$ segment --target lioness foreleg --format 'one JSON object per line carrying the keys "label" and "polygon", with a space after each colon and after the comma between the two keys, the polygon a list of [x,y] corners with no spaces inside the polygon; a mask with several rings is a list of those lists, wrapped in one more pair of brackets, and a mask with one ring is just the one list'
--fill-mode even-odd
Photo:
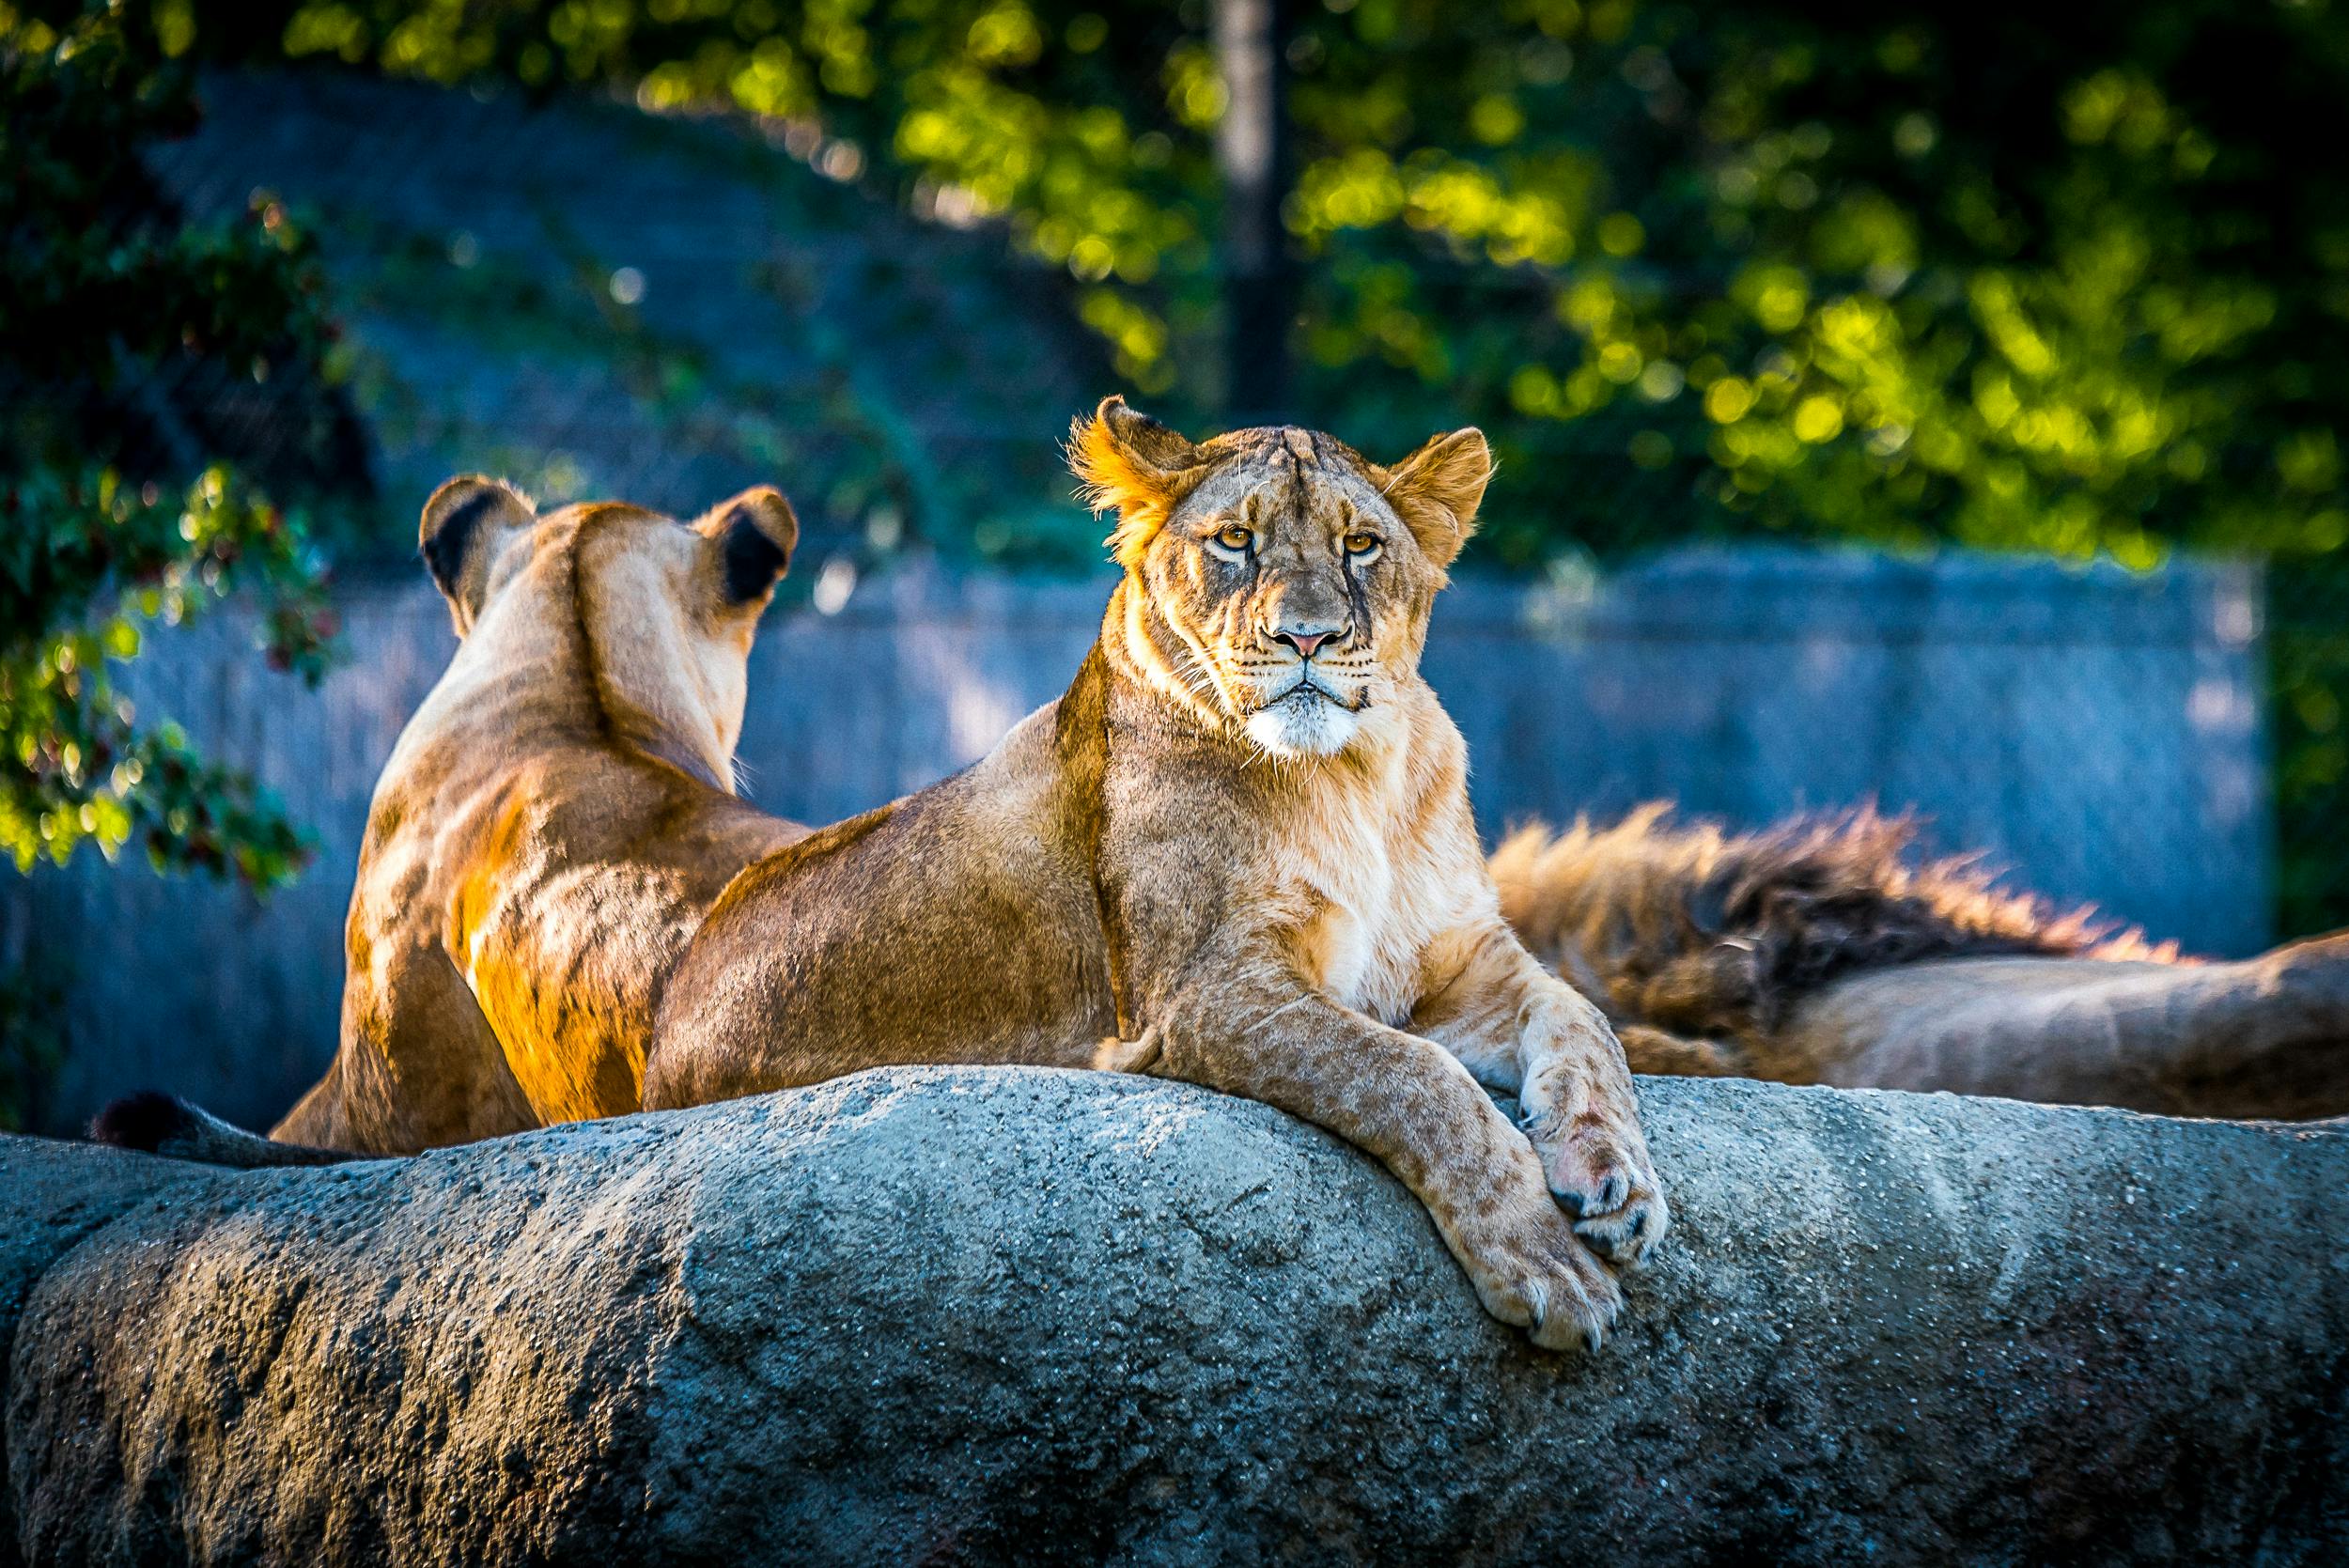
{"label": "lioness foreleg", "polygon": [[1600,1010],[1532,956],[1499,920],[1455,935],[1430,948],[1430,989],[1410,1018],[1412,1030],[1454,1051],[1481,1083],[1518,1097],[1526,1134],[1541,1158],[1550,1190],[1578,1216],[1577,1233],[1599,1253],[1623,1265],[1637,1265],[1663,1235],[1670,1215],[1639,1123],[1637,1102],[1623,1048]]}
{"label": "lioness foreleg", "polygon": [[1455,1057],[1440,1047],[1346,1008],[1268,958],[1177,983],[1120,1065],[1260,1100],[1324,1127],[1380,1159],[1421,1201],[1489,1312],[1550,1348],[1596,1347],[1621,1309],[1621,1291],[1550,1197],[1539,1157]]}

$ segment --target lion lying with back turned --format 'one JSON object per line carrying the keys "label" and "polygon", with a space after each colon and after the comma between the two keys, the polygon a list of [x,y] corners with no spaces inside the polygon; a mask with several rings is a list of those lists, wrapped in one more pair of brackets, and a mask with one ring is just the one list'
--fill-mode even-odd
{"label": "lion lying with back turned", "polygon": [[1999,888],[1975,857],[1917,858],[1913,825],[1863,811],[1792,820],[1745,834],[1672,822],[1655,805],[1602,829],[1579,822],[1562,835],[1533,827],[1514,833],[1490,859],[1505,914],[1532,949],[1591,995],[1614,1019],[1635,1071],[1970,1094],[2194,1116],[2316,1118],[2349,1113],[2349,933],[2309,939],[2243,961],[2197,963],[2094,915]]}

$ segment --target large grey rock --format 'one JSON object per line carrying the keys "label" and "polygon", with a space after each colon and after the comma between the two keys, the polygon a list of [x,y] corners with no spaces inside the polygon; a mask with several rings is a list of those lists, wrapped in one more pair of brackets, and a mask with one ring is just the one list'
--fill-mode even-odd
{"label": "large grey rock", "polygon": [[[29,1561],[1563,1561],[2339,1560],[2349,1541],[2342,1392],[2349,1384],[2349,1144],[2339,1130],[2210,1125],[1949,1098],[1643,1079],[1653,1141],[1679,1215],[1659,1265],[1635,1282],[1625,1330],[1594,1358],[1550,1358],[1487,1319],[1415,1203],[1368,1160],[1266,1107],[1142,1079],[1035,1071],[900,1070],[701,1110],[555,1130],[406,1161],[241,1175],[13,1140],[6,1145],[0,1277],[14,1325],[6,1429],[13,1533]],[[67,1237],[52,1219],[70,1202],[103,1217]]]}

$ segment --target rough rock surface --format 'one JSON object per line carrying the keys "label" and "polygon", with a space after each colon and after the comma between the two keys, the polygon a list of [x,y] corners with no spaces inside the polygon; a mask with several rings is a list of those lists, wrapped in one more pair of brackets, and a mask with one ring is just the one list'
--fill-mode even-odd
{"label": "rough rock surface", "polygon": [[240,1174],[23,1139],[0,1146],[0,1332],[7,1333],[7,1532],[26,1561],[394,1562],[1571,1561],[2337,1560],[2349,1540],[2349,1132],[2214,1125],[1938,1097],[1643,1079],[1653,1144],[1678,1212],[1663,1258],[1634,1283],[1624,1330],[1595,1358],[1548,1357],[1487,1319],[1413,1202],[1368,1160],[1262,1106],[1143,1079],[1037,1071],[893,1070],[729,1106],[554,1130],[404,1161]]}

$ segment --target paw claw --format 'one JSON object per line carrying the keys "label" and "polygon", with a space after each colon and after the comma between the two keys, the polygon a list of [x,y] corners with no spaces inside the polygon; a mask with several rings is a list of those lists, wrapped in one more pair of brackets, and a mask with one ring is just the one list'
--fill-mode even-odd
{"label": "paw claw", "polygon": [[1590,1118],[1548,1145],[1536,1144],[1544,1159],[1549,1188],[1562,1208],[1574,1219],[1574,1231],[1593,1251],[1620,1267],[1637,1266],[1665,1233],[1669,1214],[1635,1128],[1626,1134]]}
{"label": "paw claw", "polygon": [[1606,1266],[1574,1234],[1567,1219],[1537,1187],[1516,1215],[1493,1230],[1462,1238],[1461,1259],[1492,1315],[1527,1330],[1535,1344],[1549,1350],[1568,1352],[1595,1345],[1622,1310],[1622,1291]]}

